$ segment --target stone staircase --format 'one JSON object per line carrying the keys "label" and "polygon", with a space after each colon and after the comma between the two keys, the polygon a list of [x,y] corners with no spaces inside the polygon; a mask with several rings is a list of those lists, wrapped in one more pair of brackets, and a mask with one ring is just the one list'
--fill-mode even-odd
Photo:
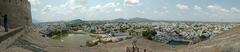
{"label": "stone staircase", "polygon": [[19,27],[14,29],[10,29],[10,31],[8,32],[0,32],[0,52],[47,52],[43,49],[45,48],[47,44],[45,42],[44,44],[42,38],[38,38],[41,36],[37,36],[38,34],[31,33],[32,31],[30,30],[32,29],[27,26],[22,26],[24,27]]}
{"label": "stone staircase", "polygon": [[12,29],[8,32],[0,32],[0,52],[8,47],[15,42],[17,38],[21,36],[23,33],[23,31],[21,31],[25,28],[23,27],[17,27],[19,28]]}
{"label": "stone staircase", "polygon": [[15,42],[9,46],[7,48],[5,51],[10,52],[20,52],[18,51],[15,50],[17,49],[13,49],[11,48],[18,47],[16,48],[20,48],[22,49],[19,51],[21,52],[24,52],[22,51],[21,50],[25,50],[33,52],[47,52],[45,51],[44,51],[43,47],[39,45],[35,44],[23,39],[20,37],[18,38],[17,38]]}

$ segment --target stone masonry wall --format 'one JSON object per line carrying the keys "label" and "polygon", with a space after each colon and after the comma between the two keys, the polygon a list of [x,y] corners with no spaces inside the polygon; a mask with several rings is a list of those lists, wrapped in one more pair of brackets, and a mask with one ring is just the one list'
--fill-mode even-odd
{"label": "stone masonry wall", "polygon": [[29,1],[27,0],[0,0],[0,17],[1,15],[0,20],[0,24],[2,27],[3,23],[3,15],[5,15],[5,13],[8,17],[8,24],[9,28],[15,28],[21,26],[27,25],[31,25],[32,21],[30,20],[32,20],[31,11],[31,6]]}

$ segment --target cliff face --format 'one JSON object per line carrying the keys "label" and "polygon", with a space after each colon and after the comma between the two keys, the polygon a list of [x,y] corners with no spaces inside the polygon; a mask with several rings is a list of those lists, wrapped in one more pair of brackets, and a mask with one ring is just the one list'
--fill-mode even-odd
{"label": "cliff face", "polygon": [[31,6],[29,2],[27,1],[29,0],[0,0],[0,16],[1,14],[0,20],[0,24],[2,27],[3,23],[3,15],[7,14],[5,15],[7,15],[9,28],[15,28],[20,26],[29,25],[32,23],[31,12]]}

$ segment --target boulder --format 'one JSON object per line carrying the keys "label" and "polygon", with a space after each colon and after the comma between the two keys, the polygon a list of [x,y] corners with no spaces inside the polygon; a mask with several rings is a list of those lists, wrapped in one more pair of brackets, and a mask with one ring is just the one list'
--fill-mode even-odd
{"label": "boulder", "polygon": [[111,39],[113,43],[119,42],[120,40],[120,39],[112,37]]}
{"label": "boulder", "polygon": [[110,38],[112,36],[106,35],[101,35],[102,38]]}
{"label": "boulder", "polygon": [[99,40],[102,42],[105,43],[111,42],[113,40],[110,38],[104,38]]}
{"label": "boulder", "polygon": [[91,41],[87,41],[86,44],[86,46],[91,47],[99,44],[98,43],[98,42]]}
{"label": "boulder", "polygon": [[101,39],[106,38],[110,38],[112,36],[106,35],[96,35],[96,39]]}
{"label": "boulder", "polygon": [[101,40],[97,39],[92,41],[93,43],[97,43]]}

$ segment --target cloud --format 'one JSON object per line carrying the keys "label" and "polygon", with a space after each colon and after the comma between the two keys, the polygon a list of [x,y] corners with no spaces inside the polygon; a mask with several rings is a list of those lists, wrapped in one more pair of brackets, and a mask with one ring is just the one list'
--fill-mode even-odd
{"label": "cloud", "polygon": [[[102,5],[99,4],[95,6],[89,7],[90,10],[93,10],[101,12],[109,13],[111,11],[116,11],[117,10],[120,11],[121,9],[116,6],[119,6],[119,4],[114,2],[109,2],[111,3],[107,3]],[[116,9],[116,8],[117,8],[118,9]]]}
{"label": "cloud", "polygon": [[165,9],[163,10],[169,9],[165,6],[161,8]]}
{"label": "cloud", "polygon": [[209,5],[207,8],[214,11],[225,12],[230,12],[230,11],[226,9],[221,7],[221,6]]}
{"label": "cloud", "polygon": [[197,11],[194,13],[197,13],[197,15],[205,15],[209,13],[203,9],[205,8],[203,8],[197,5],[196,5],[192,8]]}
{"label": "cloud", "polygon": [[232,10],[231,11],[240,13],[240,10],[234,7],[230,9]]}
{"label": "cloud", "polygon": [[141,10],[137,10],[136,12],[141,14],[145,14],[145,11]]}
{"label": "cloud", "polygon": [[86,6],[88,2],[88,0],[69,0],[64,4],[61,5],[65,7],[70,7],[70,9],[77,9],[86,7]]}
{"label": "cloud", "polygon": [[202,8],[196,5],[194,7],[195,10],[201,11],[202,9]]}
{"label": "cloud", "polygon": [[176,7],[182,10],[185,10],[190,8],[186,5],[181,4],[177,4]]}
{"label": "cloud", "polygon": [[[87,9],[85,5],[86,5],[87,1],[85,0],[68,0],[68,1],[64,3],[59,5],[55,5],[47,4],[40,6],[38,6],[38,8],[35,9],[40,10],[38,11],[35,11],[36,14],[36,12],[38,13],[37,16],[38,14],[37,18],[41,20],[42,21],[55,21],[64,20],[68,20],[77,19],[74,17],[81,17],[81,15],[79,15],[84,13],[82,12],[86,12]],[[34,16],[35,17],[36,19],[36,16]],[[36,7],[34,7],[32,7],[34,8]]]}
{"label": "cloud", "polygon": [[124,0],[124,6],[132,6],[139,5],[140,1],[141,0]]}
{"label": "cloud", "polygon": [[240,17],[240,10],[237,8],[233,7],[229,10],[231,11],[231,16],[236,17]]}
{"label": "cloud", "polygon": [[28,0],[31,4],[32,5],[39,5],[41,3],[40,0]]}
{"label": "cloud", "polygon": [[153,13],[157,14],[159,16],[164,16],[168,14],[169,12],[169,11],[168,7],[165,6],[161,7],[160,11],[158,8],[158,10],[154,10]]}
{"label": "cloud", "polygon": [[116,8],[115,11],[118,12],[122,11],[122,9],[120,8]]}
{"label": "cloud", "polygon": [[169,13],[169,12],[170,11],[166,10],[158,13],[160,14],[158,15],[163,16]]}
{"label": "cloud", "polygon": [[219,17],[232,18],[239,17],[240,15],[239,16],[240,12],[239,9],[232,7],[234,8],[228,9],[224,8],[220,6],[213,5],[209,5],[207,8],[209,9],[209,12],[213,13],[211,14],[216,16]]}
{"label": "cloud", "polygon": [[99,17],[100,13],[103,17],[108,16],[104,14],[108,14],[112,12],[118,12],[122,11],[122,9],[120,6],[119,8],[120,4],[121,3],[114,2],[110,2],[103,4],[97,4],[92,6],[88,6],[88,1],[86,0],[68,0],[68,1],[62,4],[58,5],[52,5],[50,4],[46,5],[40,9],[40,14],[39,18],[40,17],[45,21],[52,21],[67,20],[80,19],[78,18],[85,19],[91,19],[95,17]]}
{"label": "cloud", "polygon": [[52,5],[48,5],[44,7],[41,11],[43,13],[47,13],[53,10]]}
{"label": "cloud", "polygon": [[64,7],[58,6],[47,5],[41,9],[39,14],[37,15],[41,15],[37,17],[40,17],[40,20],[45,21],[58,21],[62,19],[66,19],[66,20],[68,19],[63,17],[68,13],[65,11],[64,12]]}
{"label": "cloud", "polygon": [[152,12],[155,13],[156,13],[156,14],[160,12],[156,10]]}
{"label": "cloud", "polygon": [[209,11],[207,11],[211,13],[210,17],[211,16],[216,17],[230,17],[229,14],[230,16],[229,10],[225,9],[220,6],[212,5],[208,5],[207,7]]}

